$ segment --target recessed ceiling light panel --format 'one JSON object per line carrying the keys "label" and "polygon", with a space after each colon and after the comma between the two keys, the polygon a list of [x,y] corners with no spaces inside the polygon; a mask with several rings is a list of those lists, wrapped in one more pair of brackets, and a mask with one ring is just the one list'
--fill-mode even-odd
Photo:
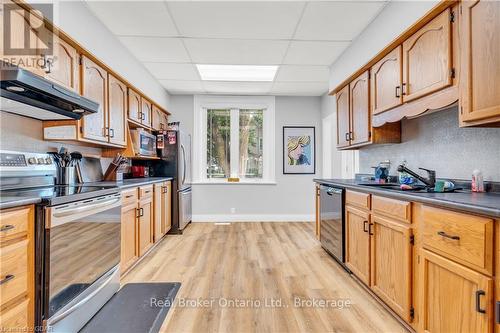
{"label": "recessed ceiling light panel", "polygon": [[246,65],[214,65],[198,64],[196,65],[202,80],[209,81],[245,81],[268,82],[273,81],[279,66],[268,66]]}

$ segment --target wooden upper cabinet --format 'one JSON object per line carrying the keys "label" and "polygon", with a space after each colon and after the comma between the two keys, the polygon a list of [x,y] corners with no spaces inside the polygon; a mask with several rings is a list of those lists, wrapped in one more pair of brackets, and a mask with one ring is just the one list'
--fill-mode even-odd
{"label": "wooden upper cabinet", "polygon": [[141,98],[139,94],[133,90],[129,88],[128,91],[128,117],[129,119],[138,123],[141,123]]}
{"label": "wooden upper cabinet", "polygon": [[151,127],[151,123],[152,119],[151,120],[152,114],[152,105],[147,99],[143,98],[141,98],[142,102],[141,106],[142,116],[142,124],[148,127]]}
{"label": "wooden upper cabinet", "polygon": [[127,86],[110,74],[108,77],[109,83],[109,113],[108,130],[109,142],[112,143],[125,146],[126,144],[126,124],[127,102]]}
{"label": "wooden upper cabinet", "polygon": [[346,237],[346,265],[358,278],[366,284],[369,285],[370,281],[370,238],[369,231],[370,217],[369,213],[347,206],[345,211]]}
{"label": "wooden upper cabinet", "polygon": [[426,250],[420,250],[420,275],[419,280],[421,285],[420,292],[420,316],[419,323],[421,332],[491,332],[494,313],[492,305],[493,295],[493,283],[492,279]]}
{"label": "wooden upper cabinet", "polygon": [[377,114],[398,106],[403,103],[401,90],[402,82],[402,47],[398,46],[383,58],[371,68],[371,85],[372,107],[372,113]]}
{"label": "wooden upper cabinet", "polygon": [[337,136],[337,148],[346,147],[350,145],[350,141],[349,137],[350,133],[350,122],[349,99],[349,84],[336,94],[337,112],[337,129],[338,127]]}
{"label": "wooden upper cabinet", "polygon": [[[0,10],[1,23],[0,26],[0,32],[2,36],[2,41],[0,43],[0,51],[2,58],[8,59],[11,63],[38,75],[43,76],[45,73],[41,66],[41,55],[45,46],[42,40],[44,38],[43,34],[48,32],[44,29],[40,29],[44,24],[35,16],[31,15],[25,10],[10,0],[0,2],[2,6],[9,6],[10,11]],[[7,34],[6,27],[7,13],[10,13],[10,35],[7,41],[3,37]],[[34,52],[27,55],[24,54],[28,48]],[[7,42],[9,42],[9,50],[3,48]]]}
{"label": "wooden upper cabinet", "polygon": [[350,94],[350,109],[351,131],[350,144],[354,145],[371,141],[370,140],[370,121],[369,98],[369,72],[367,71],[349,84]]}
{"label": "wooden upper cabinet", "polygon": [[167,125],[167,116],[165,112],[164,112],[159,108],[155,105],[152,105],[152,122],[151,127],[156,130],[161,130],[166,129]]}
{"label": "wooden upper cabinet", "polygon": [[106,128],[107,101],[108,75],[105,70],[86,57],[82,55],[82,77],[81,86],[82,95],[100,104],[99,107],[98,112],[93,114],[82,117],[83,127],[83,138],[88,139],[102,141],[107,141]]}
{"label": "wooden upper cabinet", "polygon": [[55,35],[53,35],[52,44],[53,42],[53,56],[49,56],[50,64],[46,66],[45,77],[54,82],[79,93],[79,83],[80,79],[79,74],[79,55],[76,49]]}
{"label": "wooden upper cabinet", "polygon": [[402,93],[404,102],[410,101],[444,88],[452,84],[452,62],[451,9],[447,9],[406,40],[403,44],[403,80]]}
{"label": "wooden upper cabinet", "polygon": [[371,230],[372,230],[371,241],[371,288],[376,294],[407,322],[411,321],[411,271],[412,259],[411,230],[409,226],[394,221],[390,219],[377,216],[373,216]]}
{"label": "wooden upper cabinet", "polygon": [[460,119],[463,125],[475,125],[483,123],[500,122],[500,12],[500,1],[486,1],[463,1],[460,5],[459,23],[461,74],[459,86],[460,92]]}

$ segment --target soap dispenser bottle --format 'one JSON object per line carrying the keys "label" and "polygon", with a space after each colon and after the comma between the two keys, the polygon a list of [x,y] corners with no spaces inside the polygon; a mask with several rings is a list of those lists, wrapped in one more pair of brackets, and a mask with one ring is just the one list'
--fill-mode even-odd
{"label": "soap dispenser bottle", "polygon": [[477,169],[475,169],[472,174],[472,185],[471,183],[472,192],[484,192],[484,184],[483,175],[481,171]]}

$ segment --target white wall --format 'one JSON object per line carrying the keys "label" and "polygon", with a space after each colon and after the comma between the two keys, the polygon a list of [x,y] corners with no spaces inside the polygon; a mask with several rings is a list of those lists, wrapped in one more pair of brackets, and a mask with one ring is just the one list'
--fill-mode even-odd
{"label": "white wall", "polygon": [[364,65],[405,30],[413,24],[440,1],[434,0],[427,0],[423,1],[390,1],[379,14],[352,43],[334,63],[330,69],[330,80],[329,85],[331,90]]}
{"label": "white wall", "polygon": [[[320,97],[276,97],[275,111],[276,177],[276,185],[226,185],[202,184],[193,186],[193,221],[312,221],[314,217],[314,187],[313,178],[321,176],[322,157],[321,102]],[[283,163],[282,150],[282,126],[316,126],[316,175],[283,175],[282,170]],[[171,108],[176,111],[170,118],[174,121],[180,121],[183,130],[192,133],[193,127],[193,96],[171,95]],[[231,215],[231,208],[235,208],[235,213]]]}
{"label": "white wall", "polygon": [[144,93],[145,95],[164,108],[169,109],[169,94],[151,74],[99,20],[90,10],[84,1],[55,1],[54,12],[54,21],[56,25],[78,42],[82,46]]}

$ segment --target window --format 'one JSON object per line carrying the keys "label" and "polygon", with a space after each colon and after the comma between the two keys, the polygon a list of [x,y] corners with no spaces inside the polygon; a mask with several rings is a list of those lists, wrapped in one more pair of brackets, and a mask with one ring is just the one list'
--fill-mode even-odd
{"label": "window", "polygon": [[239,179],[239,183],[265,183],[274,182],[274,97],[235,97],[195,96],[195,131],[193,137],[193,169],[196,183],[227,183],[230,178]]}

